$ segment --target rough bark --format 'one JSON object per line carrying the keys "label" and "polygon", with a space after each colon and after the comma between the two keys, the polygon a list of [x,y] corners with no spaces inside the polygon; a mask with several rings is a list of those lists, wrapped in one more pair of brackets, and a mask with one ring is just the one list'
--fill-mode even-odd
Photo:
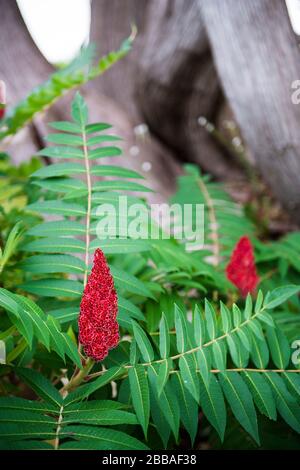
{"label": "rough bark", "polygon": [[139,56],[144,53],[141,49],[142,45],[142,37],[148,15],[149,4],[154,0],[93,0],[92,7],[91,39],[97,46],[98,54],[102,55],[118,48],[123,40],[130,35],[132,25],[137,26],[138,34],[131,52],[117,67],[114,67],[103,76],[96,80],[92,85],[97,87],[102,93],[118,102],[131,116],[134,120],[134,122],[139,123],[141,118],[136,106],[134,96],[136,66]]}
{"label": "rough bark", "polygon": [[300,106],[292,103],[291,96],[291,83],[300,76],[300,53],[297,39],[292,30],[284,0],[216,0],[212,1],[198,0],[199,6],[204,18],[215,61],[224,89],[246,141],[265,179],[271,187],[274,193],[287,209],[294,214],[295,220],[300,221],[300,186],[299,182],[300,166],[300,141],[299,136]]}
{"label": "rough bark", "polygon": [[[164,200],[175,188],[175,180],[180,171],[180,162],[176,160],[177,155],[168,147],[168,143],[160,142],[152,132],[151,127],[145,138],[137,138],[134,129],[136,125],[144,124],[144,118],[137,103],[135,94],[137,70],[140,59],[144,53],[143,34],[148,21],[149,9],[153,0],[106,0],[93,0],[92,7],[91,41],[97,45],[98,55],[102,55],[119,47],[121,43],[130,33],[132,24],[137,27],[138,33],[134,43],[133,48],[128,56],[106,73],[88,85],[87,90],[93,90],[93,95],[97,92],[108,97],[120,107],[120,115],[117,119],[117,123],[124,122],[125,112],[128,120],[124,137],[128,142],[126,155],[130,155],[130,149],[139,150],[139,154],[134,158],[136,167],[140,172],[142,164],[146,162],[150,164],[151,170],[145,174],[149,183],[157,192],[156,196],[151,195],[151,200]],[[102,110],[100,106],[99,111],[101,116]],[[97,100],[93,104],[94,109],[96,105]]]}
{"label": "rough bark", "polygon": [[[299,48],[291,27],[283,0],[181,0],[93,0],[92,40],[97,41],[99,53],[104,53],[119,46],[121,40],[129,34],[131,22],[136,23],[140,33],[131,54],[105,75],[83,89],[97,120],[108,113],[108,120],[117,123],[129,143],[127,151],[131,154],[139,148],[139,155],[130,158],[138,170],[145,161],[152,163],[152,169],[147,176],[154,187],[163,194],[170,193],[179,167],[174,158],[198,162],[206,170],[220,177],[237,175],[228,154],[224,159],[224,154],[196,122],[201,115],[216,122],[223,103],[223,95],[212,59],[209,42],[212,46],[219,77],[251,153],[255,158],[264,176],[281,202],[300,219],[300,188],[298,184],[300,165],[299,131],[300,107],[291,103],[291,83],[300,76]],[[45,80],[52,69],[35,46],[25,26],[15,2],[10,0],[0,0],[0,37],[2,48],[0,59],[0,76],[7,84],[9,105],[13,105],[35,86]],[[40,145],[45,131],[41,120],[36,120],[34,125],[19,135],[10,150],[14,160],[18,161],[32,154]],[[136,137],[133,126],[146,120],[153,134],[144,142]],[[66,100],[51,108],[51,118],[67,118]]]}
{"label": "rough bark", "polygon": [[[152,0],[147,17],[147,25],[143,38],[142,54],[139,58],[139,66],[137,76],[137,102],[141,112],[153,132],[166,144],[175,151],[182,161],[193,161],[199,163],[203,169],[219,177],[226,177],[229,172],[228,159],[224,158],[224,150],[220,150],[207,131],[199,126],[198,119],[201,115],[211,121],[215,121],[223,101],[219,80],[214,66],[204,25],[196,0]],[[235,167],[231,169],[234,174]]]}
{"label": "rough bark", "polygon": [[[169,150],[149,135],[142,139],[136,136],[134,128],[141,120],[133,103],[133,85],[134,67],[132,62],[137,55],[138,40],[133,52],[108,72],[82,89],[91,111],[90,118],[96,120],[102,120],[113,123],[116,132],[124,139],[124,157],[119,163],[135,169],[146,175],[149,186],[155,190],[157,194],[151,195],[151,201],[165,200],[174,189],[175,175],[179,173],[180,167]],[[37,85],[46,80],[49,74],[53,72],[53,68],[44,58],[31,39],[15,1],[7,0],[0,0],[0,39],[2,46],[0,58],[0,78],[4,80],[7,86],[8,107],[13,106]],[[120,46],[121,41],[130,34],[131,23],[136,23],[141,30],[145,11],[138,9],[141,0],[123,0],[120,9],[120,2],[115,0],[94,0],[92,4],[92,41],[97,41],[98,53],[104,54]],[[50,130],[45,124],[52,120],[69,119],[72,93],[57,102],[44,116],[37,116],[32,124],[17,134],[8,149],[14,164],[28,159],[39,149],[46,144],[44,137]],[[143,171],[145,161],[148,165],[148,171]],[[142,0],[146,8],[148,0]]]}
{"label": "rough bark", "polygon": [[[6,82],[7,92],[8,107],[15,105],[19,100],[23,99],[30,90],[46,79],[53,69],[42,56],[32,40],[25,25],[15,1],[5,0],[0,0],[0,42],[1,46],[0,63],[0,78]],[[33,126],[29,126],[20,133],[10,147],[13,162],[17,163],[27,158],[35,152],[38,147],[38,137]]]}
{"label": "rough bark", "polygon": [[30,36],[15,1],[7,0],[0,0],[0,41],[1,45],[0,64],[0,78],[6,82],[9,104],[12,105],[23,98],[26,93],[42,81],[47,79],[48,74],[54,70],[43,57],[38,49],[35,45]]}

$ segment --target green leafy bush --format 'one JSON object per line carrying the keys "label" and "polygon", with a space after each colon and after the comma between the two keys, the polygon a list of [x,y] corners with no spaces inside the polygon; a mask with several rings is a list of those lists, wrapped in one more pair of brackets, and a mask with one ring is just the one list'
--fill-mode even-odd
{"label": "green leafy bush", "polygon": [[[33,163],[30,187],[24,184],[19,189],[29,203],[18,212],[23,221],[22,229],[16,223],[18,218],[4,211],[3,249],[1,253],[0,324],[0,343],[6,352],[1,365],[0,430],[0,448],[7,449],[142,449],[200,447],[205,440],[213,447],[267,447],[268,420],[274,427],[273,446],[280,446],[280,433],[276,434],[277,426],[282,426],[299,444],[300,422],[300,365],[293,364],[291,343],[299,333],[299,272],[296,233],[270,245],[255,240],[255,228],[238,205],[233,202],[221,186],[210,181],[191,166],[186,167],[186,175],[179,179],[177,192],[172,200],[180,204],[205,203],[205,250],[186,251],[183,243],[175,239],[139,240],[119,237],[102,240],[96,237],[97,206],[108,201],[118,209],[118,197],[127,191],[129,204],[139,201],[148,212],[146,197],[149,190],[139,174],[122,166],[101,164],[101,157],[121,156],[118,137],[106,132],[111,126],[104,123],[89,123],[87,106],[78,92],[71,109],[72,121],[51,123],[50,145],[38,154],[59,160],[48,166]],[[78,317],[82,295],[91,267],[91,257],[96,248],[101,248],[107,257],[118,295],[118,320],[121,336],[118,347],[111,351],[102,363],[96,363],[84,356],[78,341]],[[257,295],[243,299],[225,276],[225,265],[237,241],[243,234],[251,237],[256,248],[257,261],[261,276],[261,289]],[[29,118],[29,110],[21,120],[18,107],[9,126],[11,133]],[[37,102],[34,112],[53,102],[49,98]],[[149,217],[149,227],[156,223]]]}
{"label": "green leafy bush", "polygon": [[35,89],[22,101],[13,109],[9,112],[5,119],[1,120],[0,139],[1,140],[8,136],[13,135],[25,125],[32,120],[36,113],[44,110],[50,106],[68,91],[86,83],[102,74],[129,52],[136,33],[135,29],[133,29],[131,36],[123,42],[119,50],[110,53],[102,58],[93,66],[92,62],[94,55],[94,48],[92,45],[86,48],[83,48],[80,55],[74,59],[72,63],[65,67],[57,71],[43,84]]}

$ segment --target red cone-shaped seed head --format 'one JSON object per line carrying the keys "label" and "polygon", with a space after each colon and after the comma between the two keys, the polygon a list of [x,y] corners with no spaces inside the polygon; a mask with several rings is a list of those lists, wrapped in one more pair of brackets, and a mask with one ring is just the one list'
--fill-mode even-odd
{"label": "red cone-shaped seed head", "polygon": [[94,264],[86,286],[83,295],[80,306],[79,325],[79,341],[83,346],[86,355],[97,361],[103,360],[108,354],[109,350],[117,346],[119,341],[119,327],[116,319],[118,311],[118,301],[113,280],[106,258],[101,250],[97,249],[94,255]]}
{"label": "red cone-shaped seed head", "polygon": [[259,280],[256,269],[253,248],[251,242],[248,237],[244,236],[238,242],[233,252],[229,263],[226,269],[227,278],[239,289],[243,297],[246,297],[248,293],[254,293],[258,284]]}

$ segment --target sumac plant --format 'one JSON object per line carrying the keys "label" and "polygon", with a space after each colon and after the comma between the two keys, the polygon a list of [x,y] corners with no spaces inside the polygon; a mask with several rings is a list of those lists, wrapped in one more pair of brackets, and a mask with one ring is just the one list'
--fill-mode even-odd
{"label": "sumac plant", "polygon": [[150,190],[139,174],[122,166],[101,164],[101,157],[120,157],[119,139],[106,123],[89,123],[87,106],[78,92],[73,101],[70,122],[53,122],[48,140],[52,145],[40,151],[40,155],[53,158],[58,162],[38,168],[32,175],[31,184],[39,188],[39,198],[27,206],[27,211],[35,222],[12,246],[21,255],[4,266],[4,272],[23,272],[22,281],[10,289],[0,288],[0,339],[2,347],[0,414],[0,447],[4,449],[137,449],[223,447],[257,448],[283,445],[281,435],[288,436],[290,445],[299,445],[300,421],[300,373],[287,325],[293,324],[295,332],[299,331],[296,318],[299,313],[297,275],[281,271],[284,286],[272,285],[268,293],[268,256],[255,262],[253,245],[263,252],[262,246],[255,238],[255,227],[221,187],[201,176],[195,168],[188,166],[173,199],[182,204],[193,201],[205,204],[205,249],[189,253],[178,239],[144,240],[120,237],[97,238],[97,206],[103,202],[117,206],[120,194],[128,193],[129,204],[138,201],[148,210],[147,194]]}

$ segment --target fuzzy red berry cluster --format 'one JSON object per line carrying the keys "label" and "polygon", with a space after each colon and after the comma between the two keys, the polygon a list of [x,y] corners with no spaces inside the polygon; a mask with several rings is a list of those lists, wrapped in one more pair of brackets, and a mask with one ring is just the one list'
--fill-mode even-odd
{"label": "fuzzy red berry cluster", "polygon": [[96,361],[101,361],[108,355],[108,351],[118,345],[119,339],[119,327],[116,319],[118,311],[118,301],[113,280],[106,258],[101,250],[97,249],[94,255],[94,264],[83,294],[80,306],[79,325],[79,339],[84,348],[85,354]]}
{"label": "fuzzy red berry cluster", "polygon": [[233,252],[229,263],[226,269],[227,278],[240,290],[242,296],[246,297],[248,293],[254,293],[256,289],[259,279],[256,269],[253,248],[251,242],[248,237],[244,236],[238,242]]}

